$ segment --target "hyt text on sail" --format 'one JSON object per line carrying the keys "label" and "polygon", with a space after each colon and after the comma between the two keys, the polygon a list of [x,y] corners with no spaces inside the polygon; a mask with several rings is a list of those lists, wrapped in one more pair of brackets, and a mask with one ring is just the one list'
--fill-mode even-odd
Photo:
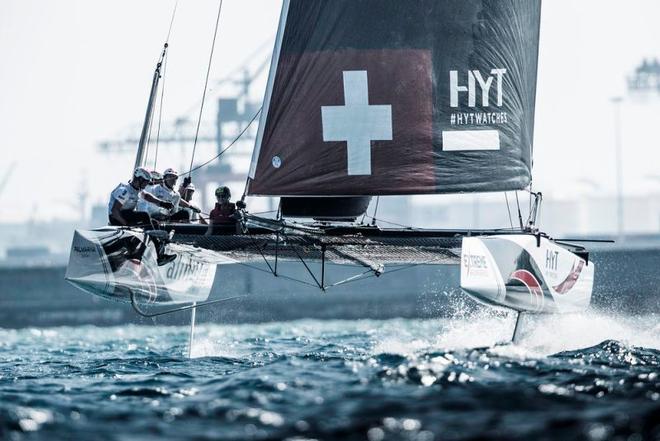
{"label": "hyt text on sail", "polygon": [[[503,105],[504,94],[503,87],[503,78],[507,71],[505,68],[498,68],[490,70],[490,75],[484,74],[478,70],[468,70],[466,75],[467,79],[467,85],[460,85],[461,79],[457,70],[450,71],[450,107],[455,108],[459,107],[462,92],[467,94],[467,107],[474,108],[479,104],[480,107],[487,108],[491,106],[491,92],[495,93],[495,106],[500,107]],[[493,125],[506,124],[508,121],[507,112],[461,112],[451,114],[450,119],[450,125]],[[477,99],[478,91],[480,91],[481,101],[477,104]]]}

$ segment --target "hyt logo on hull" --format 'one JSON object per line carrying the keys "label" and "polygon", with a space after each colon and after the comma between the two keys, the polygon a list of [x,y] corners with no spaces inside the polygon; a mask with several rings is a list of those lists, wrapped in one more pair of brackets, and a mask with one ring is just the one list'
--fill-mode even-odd
{"label": "hyt logo on hull", "polygon": [[559,252],[557,251],[546,250],[546,269],[556,271],[558,266],[558,258]]}
{"label": "hyt logo on hull", "polygon": [[496,99],[496,106],[501,107],[503,103],[503,78],[506,73],[506,69],[499,68],[490,70],[490,75],[485,76],[478,70],[467,70],[467,86],[458,84],[466,77],[459,78],[459,73],[455,70],[450,71],[450,105],[453,109],[459,106],[459,93],[467,93],[468,101],[468,107],[476,107],[477,103],[477,86],[481,91],[481,107],[489,107],[491,91],[493,88],[493,83],[495,83]]}

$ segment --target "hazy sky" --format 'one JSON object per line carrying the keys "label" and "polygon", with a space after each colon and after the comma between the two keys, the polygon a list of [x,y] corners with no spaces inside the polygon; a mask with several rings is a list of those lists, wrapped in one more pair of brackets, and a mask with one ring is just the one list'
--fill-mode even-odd
{"label": "hazy sky", "polygon": [[[0,222],[37,218],[76,218],[76,194],[86,186],[91,202],[104,202],[116,183],[129,177],[133,156],[101,156],[96,147],[99,141],[115,138],[126,128],[142,121],[152,72],[167,31],[174,1],[156,0],[73,1],[1,0],[0,7],[0,180],[13,161],[16,169],[0,199]],[[535,138],[535,187],[557,197],[589,191],[599,194],[612,193],[614,186],[613,110],[609,98],[625,93],[624,79],[644,57],[660,56],[660,2],[656,0],[546,0],[543,5]],[[214,0],[180,0],[171,41],[163,119],[173,120],[199,102],[218,3]],[[211,78],[220,78],[240,65],[248,54],[274,37],[281,4],[280,0],[225,0]],[[660,105],[623,104],[626,192],[660,190],[660,182],[651,175],[660,175],[660,147],[655,134]],[[266,80],[263,76],[254,94],[260,96]],[[201,150],[198,159],[206,158],[213,152]],[[209,104],[207,118],[213,119],[213,107]]]}

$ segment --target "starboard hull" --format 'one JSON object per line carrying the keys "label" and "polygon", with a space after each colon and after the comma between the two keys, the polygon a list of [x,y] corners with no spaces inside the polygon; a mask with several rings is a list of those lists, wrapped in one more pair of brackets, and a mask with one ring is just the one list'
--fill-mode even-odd
{"label": "starboard hull", "polygon": [[593,286],[595,264],[546,238],[528,234],[496,236],[465,237],[462,242],[461,265],[461,287],[467,294],[481,302],[493,306],[505,307],[523,312],[546,313],[569,313],[582,311],[589,307]]}

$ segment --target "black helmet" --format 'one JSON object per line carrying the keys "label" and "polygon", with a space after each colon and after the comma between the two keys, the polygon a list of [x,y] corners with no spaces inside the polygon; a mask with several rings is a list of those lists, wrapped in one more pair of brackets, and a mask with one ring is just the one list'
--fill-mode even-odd
{"label": "black helmet", "polygon": [[215,196],[218,197],[223,197],[228,199],[231,198],[231,194],[230,189],[226,186],[219,186],[215,191]]}

